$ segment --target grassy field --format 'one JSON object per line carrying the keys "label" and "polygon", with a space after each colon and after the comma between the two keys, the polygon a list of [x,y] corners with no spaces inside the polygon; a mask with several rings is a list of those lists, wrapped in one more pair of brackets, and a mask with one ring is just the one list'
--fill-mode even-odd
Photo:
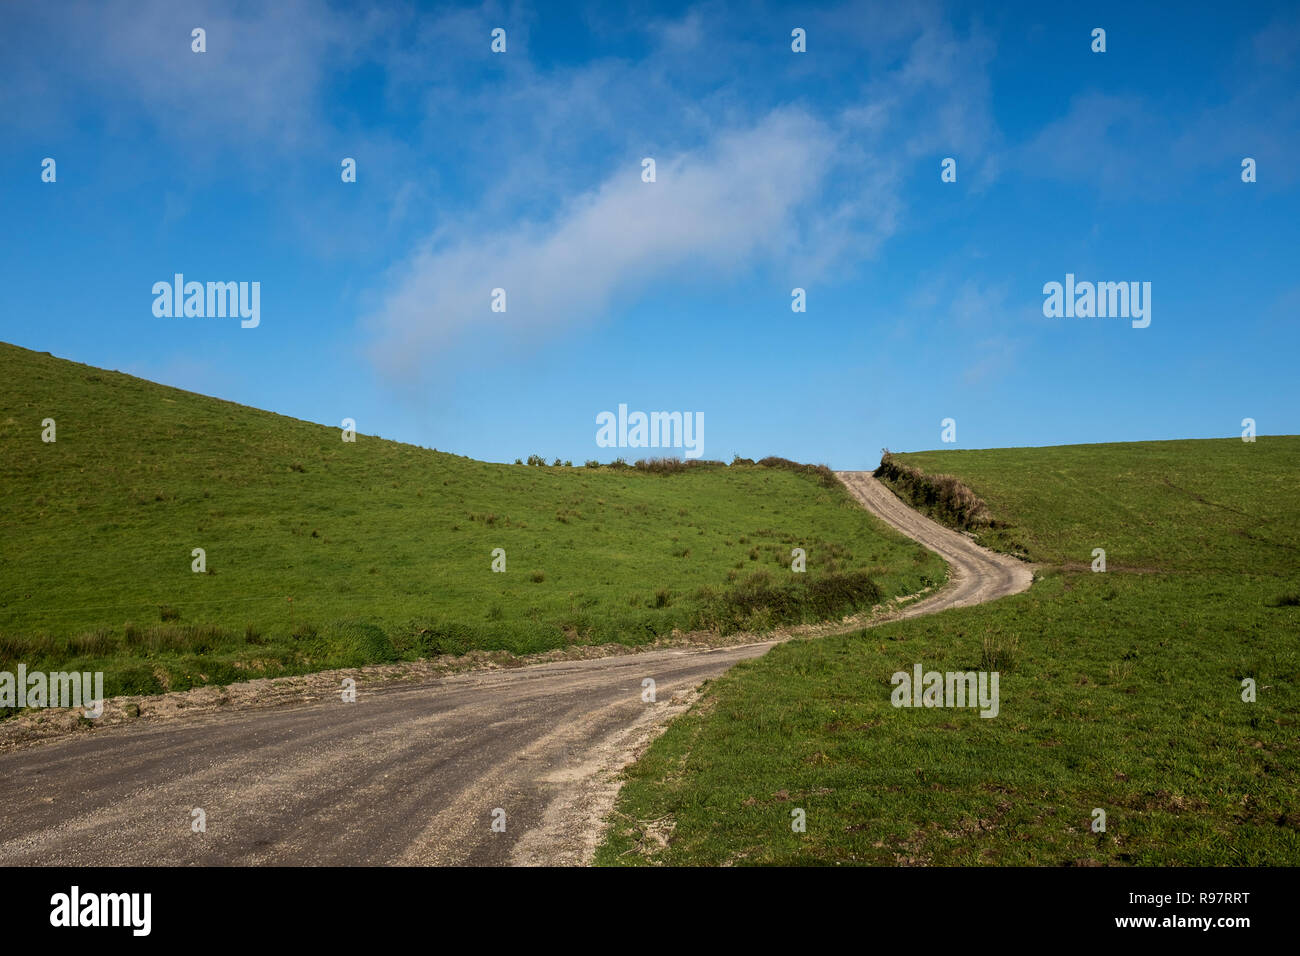
{"label": "grassy field", "polygon": [[[692,864],[1300,864],[1300,450],[1300,437],[1262,437],[1252,444],[1235,439],[896,455],[896,461],[930,475],[952,475],[984,501],[991,519],[975,530],[987,543],[1045,565],[1031,591],[998,602],[836,637],[788,643],[729,672],[631,768],[598,862]],[[926,670],[1000,672],[1000,714],[987,720],[971,709],[892,707],[890,675],[920,662]],[[1093,548],[1106,549],[1106,572],[1092,572]],[[1243,702],[1244,678],[1257,682],[1257,701]],[[806,833],[793,832],[792,810],[806,813]],[[1106,830],[1093,831],[1096,808],[1106,812]]]}
{"label": "grassy field", "polygon": [[[0,668],[103,670],[106,693],[150,693],[242,679],[486,649],[528,654],[576,643],[647,643],[676,629],[755,629],[846,614],[944,579],[944,564],[879,523],[815,471],[753,466],[700,466],[669,475],[628,469],[494,465],[363,435],[345,444],[340,429],[323,427],[0,344],[0,473],[6,504],[0,516]],[[807,574],[789,571],[793,547],[807,550]],[[506,573],[491,572],[494,548],[505,549]],[[42,442],[42,420],[55,419],[56,442]],[[206,551],[205,574],[192,571],[195,547]]]}

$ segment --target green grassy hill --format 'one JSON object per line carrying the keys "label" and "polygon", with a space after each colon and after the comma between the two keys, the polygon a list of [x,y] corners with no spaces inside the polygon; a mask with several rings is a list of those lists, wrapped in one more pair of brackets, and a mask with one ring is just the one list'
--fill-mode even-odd
{"label": "green grassy hill", "polygon": [[939,451],[893,456],[899,461],[928,475],[952,474],[977,491],[991,513],[1003,519],[990,528],[972,527],[978,539],[996,550],[1025,554],[1033,560],[1070,566],[1091,565],[1093,548],[1105,549],[1108,571],[1154,569],[1212,573],[1233,566],[1245,571],[1272,559],[1280,569],[1295,570],[1300,536],[1295,500],[1300,471],[1300,438],[1264,436],[1253,444],[1236,439],[1175,441],[1017,449]]}
{"label": "green grassy hill", "polygon": [[[6,499],[0,518],[0,668],[104,670],[107,693],[144,693],[247,678],[483,649],[530,653],[574,643],[645,643],[676,628],[752,628],[843,615],[943,578],[943,564],[875,521],[814,471],[752,466],[701,466],[674,473],[489,464],[364,435],[346,444],[339,431],[0,344],[0,476]],[[808,574],[790,573],[793,547],[807,550]],[[495,547],[506,551],[506,573],[490,571]],[[195,547],[206,551],[206,574],[191,570]],[[55,419],[56,442],[42,442],[42,420]]]}
{"label": "green grassy hill", "polygon": [[[986,542],[1045,564],[1030,591],[994,603],[820,640],[791,643],[731,670],[631,768],[601,863],[1140,864],[1300,864],[1300,437],[1263,437],[1252,444],[1233,439],[894,455],[895,464],[921,472],[916,481],[895,483],[943,514],[962,512],[937,476],[949,475],[983,501],[985,515],[967,524]],[[893,708],[890,677],[920,662],[926,670],[1000,672],[1000,714],[987,720],[973,710]],[[792,832],[791,809],[806,812],[807,833]],[[1106,572],[1092,572],[1094,547],[1106,550]],[[1243,679],[1255,680],[1257,701],[1243,702]],[[1105,832],[1092,831],[1095,809],[1107,812]]]}

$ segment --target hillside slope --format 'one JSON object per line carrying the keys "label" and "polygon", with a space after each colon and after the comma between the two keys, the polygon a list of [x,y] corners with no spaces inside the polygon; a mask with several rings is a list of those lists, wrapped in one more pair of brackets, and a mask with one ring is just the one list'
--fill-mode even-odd
{"label": "hillside slope", "polygon": [[[347,444],[339,431],[0,344],[0,478],[7,504],[0,517],[0,670],[24,661],[29,668],[105,670],[107,693],[148,693],[206,683],[487,648],[526,654],[572,643],[645,643],[676,628],[752,628],[845,614],[943,579],[943,563],[862,512],[839,486],[790,469],[750,466],[704,466],[675,473],[495,465],[368,436]],[[793,547],[807,550],[807,574],[790,573]],[[506,550],[506,573],[490,570],[495,548]],[[192,571],[194,548],[205,549],[206,573]],[[56,442],[41,441],[46,418],[55,420]]]}
{"label": "hillside slope", "polygon": [[[727,863],[1300,865],[1300,496],[1300,438],[1261,436],[1253,445],[1236,439],[895,455],[932,485],[948,474],[984,503],[988,515],[973,531],[985,542],[1041,561],[1040,578],[1029,591],[986,604],[816,641],[784,644],[711,684],[700,706],[668,730],[630,771],[601,863]],[[989,719],[969,707],[893,707],[891,676],[919,666],[926,671],[1000,673],[1000,707]],[[806,813],[806,833],[791,830],[794,809]],[[1106,571],[1091,570],[1097,547],[1106,551]]]}

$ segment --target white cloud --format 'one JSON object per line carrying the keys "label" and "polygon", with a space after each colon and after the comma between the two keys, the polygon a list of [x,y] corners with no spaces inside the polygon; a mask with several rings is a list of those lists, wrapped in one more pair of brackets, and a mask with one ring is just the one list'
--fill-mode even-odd
{"label": "white cloud", "polygon": [[[805,286],[871,257],[902,221],[901,187],[913,169],[951,151],[962,156],[964,179],[987,153],[992,134],[986,68],[992,45],[978,34],[958,38],[933,7],[898,16],[849,8],[807,25],[819,44],[818,59],[790,55],[784,32],[735,30],[732,9],[706,1],[671,20],[650,19],[628,29],[651,40],[643,57],[599,57],[576,64],[532,59],[528,45],[535,15],[509,2],[427,13],[410,4],[358,15],[310,0],[224,9],[150,0],[127,6],[76,1],[68,15],[26,9],[0,53],[14,53],[15,89],[38,89],[53,76],[60,104],[42,101],[41,115],[96,114],[131,139],[144,124],[212,166],[232,160],[263,173],[277,165],[275,195],[301,198],[312,181],[283,155],[358,156],[371,204],[361,217],[336,188],[305,203],[284,201],[286,217],[322,255],[360,246],[387,262],[392,244],[403,242],[365,323],[370,354],[387,371],[413,372],[468,333],[487,328],[515,339],[538,338],[628,304],[648,283],[727,276],[768,265],[767,277]],[[332,96],[361,64],[381,66],[381,124],[351,114]],[[819,96],[814,80],[861,66],[863,49],[872,66],[830,98]],[[498,22],[511,25],[509,57],[488,56],[485,30]],[[27,54],[13,36],[58,37],[66,22],[67,42]],[[658,160],[658,183],[641,183],[639,159],[648,154]],[[190,53],[189,30],[206,28],[208,53]],[[490,289],[507,289],[509,312],[490,312]],[[168,210],[183,211],[183,195]]]}
{"label": "white cloud", "polygon": [[1069,182],[1087,182],[1109,187],[1133,188],[1156,185],[1166,170],[1151,162],[1150,151],[1134,147],[1147,137],[1158,139],[1163,133],[1156,128],[1162,125],[1137,96],[1090,93],[1074,97],[1066,114],[1041,129],[1019,152],[1016,163],[1020,169],[1038,177]]}
{"label": "white cloud", "polygon": [[[643,61],[600,61],[557,73],[516,66],[509,89],[490,88],[461,106],[492,119],[468,126],[481,167],[493,173],[479,204],[441,226],[393,269],[364,325],[374,361],[390,375],[409,376],[433,365],[440,352],[485,331],[512,341],[540,338],[631,305],[647,284],[706,276],[725,279],[741,270],[775,266],[767,274],[796,286],[838,278],[874,255],[903,219],[902,188],[918,164],[928,164],[951,151],[963,157],[963,177],[988,181],[996,132],[988,106],[992,41],[977,31],[963,40],[930,10],[889,33],[888,44],[874,28],[837,43],[836,63],[866,43],[882,64],[865,76],[857,96],[835,98],[835,106],[769,103],[776,86],[737,76],[706,85],[709,92],[681,88],[680,69],[671,68],[683,49],[707,35],[712,50],[706,70],[745,63],[744,77],[807,67],[780,42],[769,48],[739,39],[709,6],[648,28],[656,47]],[[648,154],[658,161],[658,183],[642,184],[638,160]],[[507,290],[508,312],[490,312],[490,291],[498,286]],[[598,186],[572,194],[572,182],[584,178]],[[843,39],[828,29],[819,34],[826,43]],[[446,113],[445,93],[436,100],[439,115]]]}
{"label": "white cloud", "polygon": [[[195,154],[210,154],[233,143],[254,143],[274,149],[298,147],[319,140],[324,120],[322,94],[327,75],[352,63],[379,28],[372,16],[345,16],[313,0],[293,0],[233,9],[167,0],[137,0],[105,3],[82,0],[59,5],[39,4],[6,17],[0,47],[8,72],[6,87],[16,107],[38,93],[41,98],[23,108],[23,122],[44,123],[43,114],[56,114],[72,125],[81,114],[94,113],[121,135],[143,115],[158,130],[192,146]],[[191,50],[191,31],[198,26],[206,31],[206,53]]]}
{"label": "white cloud", "polygon": [[1066,113],[1040,130],[1019,149],[1013,163],[1018,170],[1037,177],[1069,183],[1085,183],[1117,195],[1140,196],[1145,200],[1183,198],[1190,188],[1204,189],[1205,177],[1224,185],[1236,183],[1241,158],[1249,155],[1270,168],[1270,184],[1286,186],[1297,178],[1292,160],[1300,134],[1300,108],[1295,61],[1286,54],[1300,46],[1300,15],[1290,13],[1238,44],[1230,69],[1218,68],[1217,96],[1210,106],[1179,85],[1144,89],[1141,94],[1088,92],[1073,97]]}
{"label": "white cloud", "polygon": [[[799,210],[821,187],[834,155],[835,137],[828,127],[799,110],[780,110],[751,127],[722,133],[709,147],[671,157],[657,157],[657,182],[642,183],[640,162],[633,157],[597,189],[573,199],[553,221],[465,237],[444,229],[398,268],[393,289],[369,324],[378,338],[372,354],[387,370],[402,373],[416,369],[429,352],[454,342],[468,329],[490,325],[514,335],[535,335],[593,318],[619,294],[630,294],[657,278],[709,271],[730,272],[789,252],[801,228]],[[490,312],[490,291],[499,286],[507,291],[507,313]]]}

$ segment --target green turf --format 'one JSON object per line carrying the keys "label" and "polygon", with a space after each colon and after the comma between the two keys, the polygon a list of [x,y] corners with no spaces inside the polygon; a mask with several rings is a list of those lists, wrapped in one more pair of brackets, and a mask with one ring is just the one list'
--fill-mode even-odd
{"label": "green turf", "polygon": [[[631,768],[598,863],[1135,864],[1300,864],[1300,497],[1300,437],[1261,437],[1256,441],[1193,441],[927,453],[898,457],[930,474],[953,474],[983,498],[1000,526],[983,535],[1009,552],[1023,548],[1047,567],[1029,592],[993,603],[842,636],[786,644],[729,672]],[[919,662],[928,670],[999,670],[1001,711],[991,720],[971,710],[892,708],[890,676]],[[1093,548],[1106,549],[1107,572],[1092,572]],[[1242,701],[1242,679],[1257,681],[1257,702]],[[806,812],[806,834],[793,832],[791,810]],[[1106,832],[1093,832],[1094,808],[1106,811]]]}
{"label": "green turf", "polygon": [[[944,577],[943,564],[857,508],[839,486],[827,487],[812,473],[758,466],[706,466],[675,473],[490,464],[363,435],[345,444],[339,431],[0,344],[0,467],[6,503],[0,518],[0,668],[104,670],[106,693],[146,693],[246,678],[485,649],[535,653],[575,643],[646,643],[675,629],[763,627],[868,608],[876,595],[910,594]],[[789,571],[793,547],[807,550],[807,574]],[[506,549],[506,573],[491,572],[493,548]],[[205,548],[207,573],[192,572],[193,548]],[[56,420],[56,443],[40,440],[45,417]]]}

